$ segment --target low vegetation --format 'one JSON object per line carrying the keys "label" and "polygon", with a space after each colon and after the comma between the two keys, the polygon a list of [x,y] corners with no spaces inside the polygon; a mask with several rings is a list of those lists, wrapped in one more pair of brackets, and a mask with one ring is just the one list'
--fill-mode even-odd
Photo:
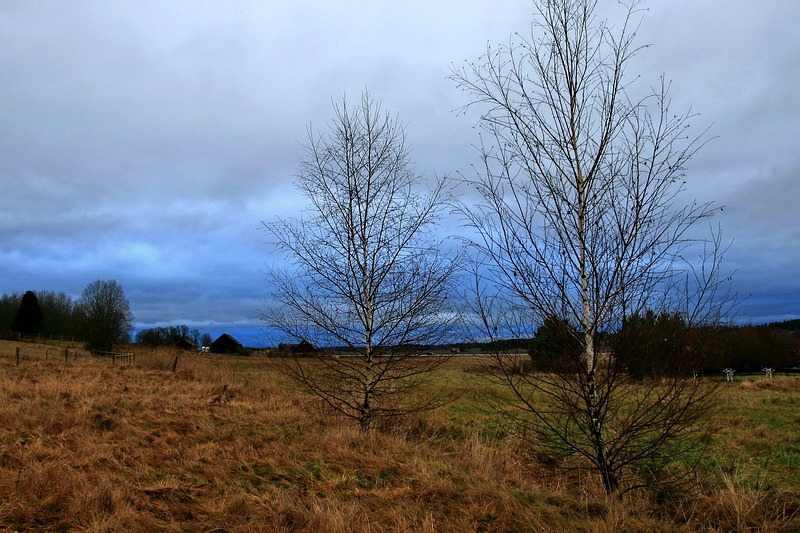
{"label": "low vegetation", "polygon": [[800,439],[797,410],[800,399],[800,377],[738,377],[721,387],[715,418],[720,428],[702,459],[696,478],[675,490],[641,490],[608,498],[590,469],[556,469],[549,458],[505,431],[500,419],[484,406],[487,393],[500,393],[483,358],[472,356],[454,357],[435,372],[435,386],[458,397],[452,404],[379,427],[365,435],[353,421],[328,415],[313,398],[297,391],[271,358],[199,355],[165,349],[137,350],[132,364],[116,364],[72,347],[0,342],[0,528],[7,531],[371,531],[783,531],[800,529]]}

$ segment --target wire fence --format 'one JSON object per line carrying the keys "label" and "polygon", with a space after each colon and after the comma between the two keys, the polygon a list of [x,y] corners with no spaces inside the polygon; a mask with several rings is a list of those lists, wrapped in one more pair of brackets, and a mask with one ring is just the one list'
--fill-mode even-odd
{"label": "wire fence", "polygon": [[0,345],[0,363],[5,364],[10,363],[15,366],[20,366],[30,362],[55,361],[61,361],[67,363],[76,361],[80,358],[84,359],[92,356],[91,352],[85,349],[81,343],[70,343],[66,345],[61,345],[46,343],[21,341],[2,341]]}

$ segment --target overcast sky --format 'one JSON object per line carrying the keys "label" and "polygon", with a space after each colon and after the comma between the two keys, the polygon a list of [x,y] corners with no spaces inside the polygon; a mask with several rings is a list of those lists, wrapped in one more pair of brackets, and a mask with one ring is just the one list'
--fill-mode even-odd
{"label": "overcast sky", "polygon": [[[91,280],[116,279],[128,295],[138,328],[182,323],[211,333],[232,332],[248,345],[261,344],[259,314],[267,294],[265,266],[276,261],[260,221],[295,215],[302,204],[292,186],[309,123],[323,129],[332,115],[331,101],[356,100],[365,87],[404,123],[418,173],[430,176],[465,172],[476,161],[474,120],[454,112],[466,97],[447,78],[451,65],[478,58],[489,43],[507,42],[511,32],[528,30],[533,6],[526,0],[435,0],[395,2],[367,0],[81,2],[2,0],[0,12],[0,294],[36,290],[64,291],[76,298]],[[653,45],[642,52],[631,70],[646,87],[663,73],[673,82],[673,106],[698,112],[697,128],[710,126],[714,138],[689,164],[688,185],[691,196],[725,205],[719,220],[726,238],[735,239],[727,257],[727,269],[735,270],[734,287],[745,300],[739,308],[740,321],[757,323],[800,317],[800,37],[800,3],[795,0],[662,0],[649,2],[638,42]],[[613,0],[599,0],[602,11],[617,5]]]}

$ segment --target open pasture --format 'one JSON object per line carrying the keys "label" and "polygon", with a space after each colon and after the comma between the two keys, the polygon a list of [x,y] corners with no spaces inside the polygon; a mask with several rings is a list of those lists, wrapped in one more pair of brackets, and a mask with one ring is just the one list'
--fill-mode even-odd
{"label": "open pasture", "polygon": [[677,493],[634,491],[620,499],[608,498],[587,470],[557,471],[509,434],[485,402],[485,394],[497,390],[483,358],[455,357],[437,371],[436,384],[454,396],[453,402],[434,411],[413,416],[364,436],[353,423],[330,415],[313,400],[299,393],[279,371],[280,361],[262,356],[238,357],[133,348],[135,359],[131,364],[118,364],[71,346],[65,358],[64,347],[4,342],[0,344],[0,531],[364,531],[800,531],[800,377],[751,378],[723,384],[719,392],[718,433],[703,461],[696,482]]}

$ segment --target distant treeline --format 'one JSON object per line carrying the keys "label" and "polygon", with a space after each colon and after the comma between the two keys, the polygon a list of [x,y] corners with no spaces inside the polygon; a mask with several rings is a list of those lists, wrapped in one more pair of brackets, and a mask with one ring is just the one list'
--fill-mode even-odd
{"label": "distant treeline", "polygon": [[[78,301],[63,292],[41,291],[28,291],[23,294],[3,294],[0,298],[0,339],[13,340],[20,338],[48,338],[83,341],[87,340],[86,316]],[[196,329],[190,329],[185,325],[153,328],[140,331],[136,334],[136,342],[152,346],[185,346],[187,340],[195,346],[211,344],[210,335],[202,333]]]}
{"label": "distant treeline", "polygon": [[176,326],[160,327],[145,329],[138,332],[135,337],[136,343],[149,346],[174,346],[186,348],[196,348],[201,345],[208,346],[211,342],[210,334],[202,333],[197,329],[190,329],[185,325],[178,325]]}
{"label": "distant treeline", "polygon": [[[760,372],[763,368],[786,369],[800,367],[800,343],[791,330],[768,326],[734,326],[688,327],[680,314],[648,312],[628,318],[618,331],[606,334],[598,334],[595,339],[595,346],[610,357],[618,368],[635,375],[656,377],[675,374],[714,373],[729,367],[741,372]],[[576,330],[562,320],[551,317],[537,332],[528,346],[534,368],[549,370],[568,368],[564,361],[579,361],[582,347]]]}
{"label": "distant treeline", "polygon": [[772,325],[748,326],[722,328],[717,331],[712,346],[712,351],[706,365],[707,370],[715,370],[726,368],[732,368],[741,371],[760,371],[764,368],[784,369],[793,368],[800,366],[800,339],[794,335],[795,328],[779,327]]}
{"label": "distant treeline", "polygon": [[63,292],[41,291],[29,291],[23,294],[3,294],[0,298],[0,336],[4,339],[14,339],[20,336],[52,338],[78,339],[82,337],[83,314],[76,301]]}
{"label": "distant treeline", "polygon": [[767,327],[777,329],[792,331],[796,337],[800,338],[800,319],[794,319],[778,322],[774,322],[766,324]]}
{"label": "distant treeline", "polygon": [[[595,344],[598,349],[612,357],[628,372],[644,376],[654,376],[675,372],[687,374],[693,372],[714,373],[730,367],[741,372],[759,372],[766,367],[780,370],[800,367],[800,327],[800,319],[758,326],[740,326],[687,328],[679,315],[647,313],[642,316],[633,318],[618,332],[597,334]],[[452,346],[460,352],[503,352],[524,351],[531,356],[532,368],[543,371],[559,371],[573,368],[580,357],[581,346],[576,331],[562,320],[550,317],[531,339],[510,339],[488,343],[466,343]]]}

